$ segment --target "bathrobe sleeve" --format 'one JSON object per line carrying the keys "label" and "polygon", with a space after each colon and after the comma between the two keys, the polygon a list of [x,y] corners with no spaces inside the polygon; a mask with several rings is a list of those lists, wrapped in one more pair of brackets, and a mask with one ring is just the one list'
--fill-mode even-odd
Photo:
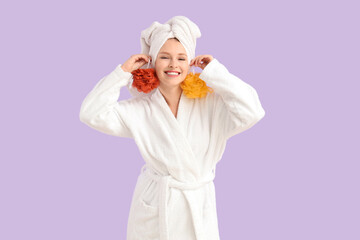
{"label": "bathrobe sleeve", "polygon": [[229,72],[224,65],[220,63],[217,59],[213,59],[203,70],[199,77],[206,82],[209,87],[213,88],[215,95],[214,105],[213,109],[214,113],[213,115],[214,121],[220,129],[220,134],[227,139],[250,128],[265,116],[265,112],[261,104],[256,90],[251,86]]}
{"label": "bathrobe sleeve", "polygon": [[120,63],[111,73],[101,79],[88,94],[83,101],[81,107],[79,117],[80,117],[80,121],[86,124],[92,128],[104,133],[115,136],[130,138],[132,138],[132,135],[128,125],[129,120],[127,120],[125,116],[131,114],[128,112],[131,108],[129,100],[118,101],[121,87],[125,86],[132,82],[132,74],[123,70]]}

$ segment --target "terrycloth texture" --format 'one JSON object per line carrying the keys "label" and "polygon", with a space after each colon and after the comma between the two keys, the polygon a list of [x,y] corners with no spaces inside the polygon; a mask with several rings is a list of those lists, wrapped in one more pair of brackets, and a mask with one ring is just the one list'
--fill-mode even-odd
{"label": "terrycloth texture", "polygon": [[127,240],[151,239],[164,240],[219,240],[215,191],[214,180],[216,165],[220,160],[225,150],[226,143],[229,138],[254,126],[265,114],[255,89],[229,72],[217,59],[213,59],[200,74],[200,78],[206,82],[214,91],[203,98],[189,99],[182,94],[180,100],[176,119],[159,89],[155,89],[154,94],[143,97],[117,101],[120,93],[120,89],[130,81],[131,74],[123,71],[119,65],[109,74],[99,81],[83,101],[80,112],[80,120],[89,126],[101,132],[115,136],[126,137],[134,139],[146,164],[146,171],[141,171],[134,192],[128,220]]}
{"label": "terrycloth texture", "polygon": [[170,38],[176,37],[184,47],[186,51],[188,58],[188,64],[190,64],[190,61],[195,57],[196,39],[202,36],[199,27],[193,22],[185,16],[176,16],[168,20],[165,24],[161,24],[156,21],[152,23],[150,27],[146,29],[141,32],[141,49],[142,54],[149,54],[152,58],[152,67],[155,68],[155,61],[159,51],[165,42]]}

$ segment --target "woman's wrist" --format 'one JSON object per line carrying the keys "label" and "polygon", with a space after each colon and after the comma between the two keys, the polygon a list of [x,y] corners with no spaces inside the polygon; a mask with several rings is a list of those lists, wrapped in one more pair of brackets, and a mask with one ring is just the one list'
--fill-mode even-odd
{"label": "woman's wrist", "polygon": [[130,72],[126,67],[122,66],[121,65],[122,70],[126,72]]}

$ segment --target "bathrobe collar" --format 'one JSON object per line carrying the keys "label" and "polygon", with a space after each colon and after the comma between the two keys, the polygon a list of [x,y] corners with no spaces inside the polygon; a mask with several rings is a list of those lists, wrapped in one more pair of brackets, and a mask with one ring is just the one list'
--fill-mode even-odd
{"label": "bathrobe collar", "polygon": [[[159,106],[159,108],[163,110],[161,115],[156,117],[164,118],[161,121],[165,123],[164,128],[168,128],[169,133],[172,137],[177,143],[179,149],[182,149],[183,158],[179,164],[183,166],[183,169],[187,169],[187,176],[188,177],[184,178],[190,182],[196,181],[196,174],[193,174],[194,164],[192,163],[196,162],[196,157],[188,139],[186,132],[187,127],[186,125],[189,118],[190,110],[195,100],[186,97],[183,91],[179,102],[178,110],[176,119],[165,99],[158,88],[157,88],[151,96],[151,101],[152,101]],[[174,177],[179,175],[171,172],[172,169],[170,167],[169,171]],[[188,111],[185,110],[188,109]]]}

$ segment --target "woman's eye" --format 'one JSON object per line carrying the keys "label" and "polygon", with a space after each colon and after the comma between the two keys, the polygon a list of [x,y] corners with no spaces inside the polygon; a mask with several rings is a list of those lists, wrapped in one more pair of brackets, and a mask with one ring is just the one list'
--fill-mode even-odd
{"label": "woman's eye", "polygon": [[[160,59],[168,59],[168,57],[160,57]],[[184,61],[187,59],[182,58],[178,60]]]}

